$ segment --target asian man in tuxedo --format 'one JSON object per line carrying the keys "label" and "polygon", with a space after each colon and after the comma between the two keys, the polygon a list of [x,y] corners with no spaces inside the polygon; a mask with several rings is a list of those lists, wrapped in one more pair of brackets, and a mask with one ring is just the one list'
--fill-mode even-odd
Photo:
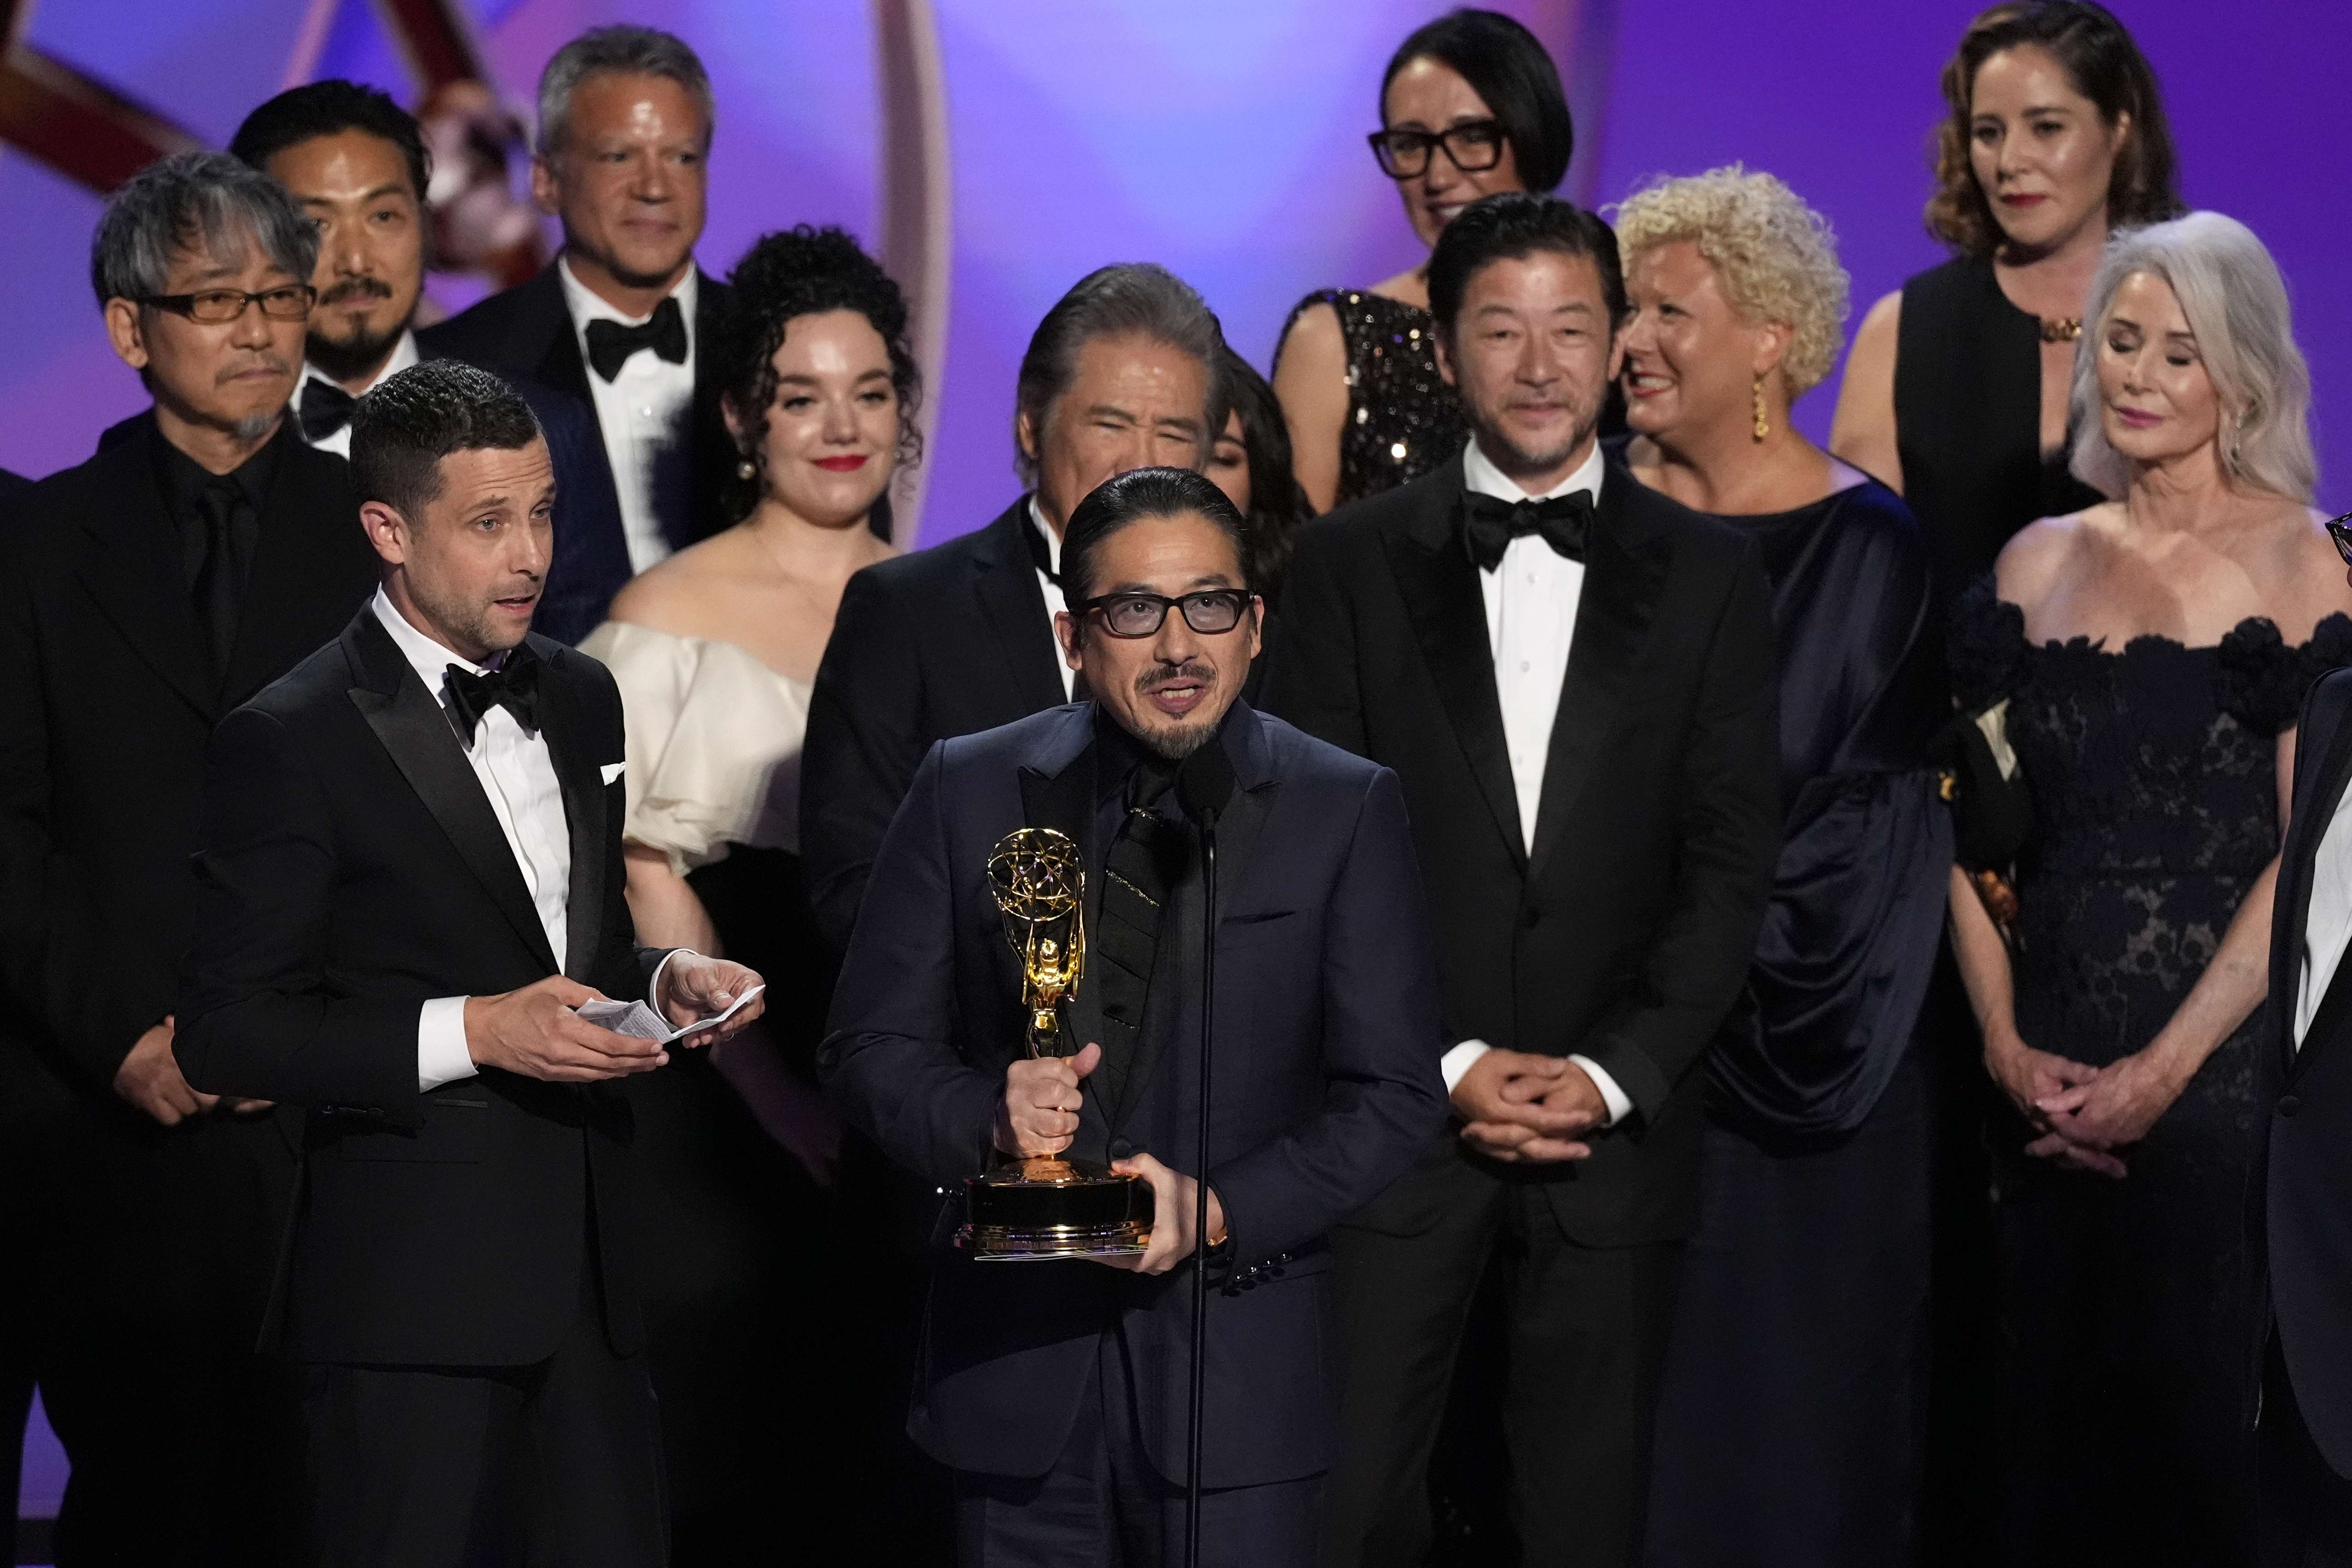
{"label": "asian man in tuxedo", "polygon": [[201,1092],[185,1082],[172,1055],[177,973],[194,925],[195,844],[205,750],[218,719],[291,668],[363,603],[373,575],[343,459],[304,445],[286,411],[301,360],[315,237],[280,187],[226,154],[187,153],[153,163],[110,196],[92,244],[92,277],[111,344],[153,397],[96,456],[37,485],[0,531],[0,952],[9,1004],[0,1016],[1,1180],[26,1226],[26,1243],[5,1264],[35,1294],[30,1344],[47,1409],[73,1467],[56,1538],[60,1563],[291,1564],[300,1553],[298,1405],[289,1373],[254,1352],[296,1160],[290,1130],[265,1107]]}
{"label": "asian man in tuxedo", "polygon": [[[549,557],[553,469],[530,407],[493,375],[455,362],[430,361],[397,374],[360,401],[352,464],[361,521],[382,565],[378,591],[335,638],[223,721],[211,751],[196,870],[198,935],[185,969],[176,1053],[190,1083],[206,1092],[265,1098],[304,1110],[302,1186],[278,1275],[268,1341],[302,1364],[316,1539],[327,1564],[454,1568],[501,1536],[574,1568],[651,1568],[667,1561],[660,1446],[629,1241],[629,1078],[664,1066],[671,1046],[602,1027],[573,1009],[597,1000],[646,998],[669,1026],[710,1022],[759,983],[742,965],[636,947],[622,891],[622,707],[611,676],[593,659],[527,631]],[[758,998],[686,1040],[708,1044],[758,1016]]]}
{"label": "asian man in tuxedo", "polygon": [[[424,294],[428,156],[419,122],[379,89],[332,79],[294,88],[267,101],[247,117],[231,142],[231,152],[284,184],[316,226],[320,243],[313,283],[319,293],[306,335],[306,356],[294,414],[306,441],[347,458],[356,398],[422,357],[414,321]],[[593,411],[580,400],[520,374],[504,377],[530,404],[549,443],[560,490],[554,552],[532,628],[561,642],[577,643],[602,622],[612,597],[633,574],[617,498]]]}
{"label": "asian man in tuxedo", "polygon": [[700,272],[692,252],[703,231],[714,106],[707,72],[690,47],[667,32],[622,24],[585,32],[557,51],[541,77],[533,198],[563,226],[562,253],[545,271],[417,334],[425,355],[452,357],[553,388],[589,409],[597,426],[620,509],[631,571],[639,571],[726,526],[720,489],[739,459],[698,343],[721,327],[726,285]]}
{"label": "asian man in tuxedo", "polygon": [[1556,198],[1513,193],[1474,203],[1441,236],[1429,271],[1440,358],[1474,431],[1461,456],[1423,479],[1332,512],[1300,537],[1271,655],[1265,704],[1303,729],[1394,769],[1402,781],[1434,914],[1451,1096],[1461,1127],[1336,1235],[1345,1444],[1331,1479],[1327,1563],[1417,1563],[1432,1535],[1426,1479],[1463,1322],[1493,1248],[1504,1248],[1509,1513],[1528,1563],[1629,1565],[1638,1554],[1649,1441],[1683,1240],[1697,1223],[1704,1050],[1746,980],[1780,846],[1776,654],[1765,576],[1747,541],[1636,483],[1595,441],[1626,303],[1614,237],[1600,219]]}

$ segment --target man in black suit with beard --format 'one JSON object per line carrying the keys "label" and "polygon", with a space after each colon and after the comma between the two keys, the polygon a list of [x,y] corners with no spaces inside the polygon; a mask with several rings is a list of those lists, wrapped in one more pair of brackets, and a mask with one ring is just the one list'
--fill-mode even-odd
{"label": "man in black suit with beard", "polygon": [[[660,1041],[600,1027],[573,1008],[643,996],[677,1028],[715,1018],[759,981],[742,965],[635,945],[621,858],[623,734],[619,692],[600,664],[527,629],[548,561],[554,489],[548,451],[527,405],[493,375],[450,361],[404,370],[360,403],[352,466],[365,531],[383,563],[379,589],[338,637],[224,721],[212,749],[197,864],[199,936],[188,959],[176,1052],[192,1085],[304,1108],[303,1185],[272,1302],[271,1340],[303,1363],[316,1531],[327,1563],[455,1568],[499,1531],[575,1568],[666,1562],[659,1441],[630,1248],[627,1078],[668,1061]],[[688,1039],[707,1044],[757,1016],[758,1000]]]}
{"label": "man in black suit with beard", "polygon": [[194,848],[205,748],[218,719],[316,647],[363,600],[373,575],[343,460],[306,447],[285,414],[301,362],[315,237],[282,189],[226,155],[188,153],[152,164],[110,197],[92,244],[92,279],[113,348],[142,378],[154,402],[92,458],[37,484],[0,531],[0,953],[10,1005],[0,1016],[0,1179],[30,1235],[7,1267],[29,1282],[36,1317],[30,1348],[47,1411],[73,1467],[56,1539],[60,1563],[291,1563],[299,1552],[299,1435],[291,1381],[254,1350],[295,1164],[289,1130],[260,1105],[215,1098],[186,1084],[172,1056],[177,972],[193,929]]}
{"label": "man in black suit with beard", "polygon": [[539,143],[531,172],[535,201],[562,225],[564,248],[548,269],[416,334],[424,356],[457,358],[509,377],[525,378],[577,399],[596,419],[618,500],[633,573],[726,527],[721,493],[738,459],[698,344],[721,327],[727,287],[699,271],[693,254],[706,217],[707,160],[714,129],[714,103],[704,66],[683,41],[653,28],[621,25],[594,29],[569,42],[550,60],[538,87]]}
{"label": "man in black suit with beard", "polygon": [[1431,1538],[1426,1477],[1464,1318],[1493,1247],[1505,1247],[1510,1514],[1529,1563],[1632,1563],[1638,1552],[1648,1443],[1682,1241],[1696,1225],[1703,1050],[1745,981],[1780,843],[1775,650],[1766,581],[1745,540],[1638,485],[1594,440],[1626,308],[1614,237],[1597,217],[1551,197],[1513,193],[1480,200],[1446,227],[1429,268],[1441,364],[1460,393],[1474,436],[1460,458],[1422,479],[1332,513],[1300,539],[1271,657],[1265,705],[1309,731],[1393,768],[1402,780],[1432,905],[1445,1013],[1446,1080],[1461,1127],[1335,1237],[1345,1442],[1329,1485],[1327,1563],[1416,1563]]}

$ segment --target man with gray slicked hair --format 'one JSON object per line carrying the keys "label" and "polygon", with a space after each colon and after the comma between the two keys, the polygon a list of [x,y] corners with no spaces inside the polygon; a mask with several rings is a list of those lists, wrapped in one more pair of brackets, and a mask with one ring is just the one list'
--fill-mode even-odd
{"label": "man with gray slicked hair", "polygon": [[0,535],[0,977],[12,1004],[0,1016],[0,1183],[36,1226],[29,1253],[0,1264],[36,1281],[35,1373],[73,1468],[56,1537],[59,1563],[292,1564],[300,1554],[299,1427],[287,1371],[254,1354],[293,1184],[293,1144],[268,1106],[194,1091],[173,1060],[177,971],[194,919],[191,871],[205,752],[215,721],[331,637],[371,590],[373,571],[344,460],[307,447],[285,414],[301,364],[316,237],[278,184],[226,154],[190,152],[151,165],[111,197],[92,242],[91,279],[110,342],[154,400],[89,459],[34,487]]}
{"label": "man with gray slicked hair", "polygon": [[563,226],[563,252],[548,270],[417,334],[424,356],[458,359],[510,377],[526,378],[576,397],[596,418],[622,512],[632,571],[643,571],[673,552],[726,527],[719,489],[737,458],[697,346],[722,318],[726,286],[700,273],[692,255],[706,221],[707,163],[716,112],[708,77],[696,54],[680,39],[654,28],[622,24],[591,30],[565,44],[547,64],[539,88],[539,142],[532,168],[533,199]]}

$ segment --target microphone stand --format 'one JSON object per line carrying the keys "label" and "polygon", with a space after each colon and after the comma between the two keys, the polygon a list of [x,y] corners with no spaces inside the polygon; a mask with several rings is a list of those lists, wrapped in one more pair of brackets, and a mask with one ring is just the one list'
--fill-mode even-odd
{"label": "microphone stand", "polygon": [[1181,765],[1177,784],[1180,802],[1199,823],[1202,847],[1204,905],[1198,1098],[1197,1164],[1194,1245],[1192,1254],[1192,1310],[1189,1400],[1186,1518],[1186,1568],[1200,1568],[1205,1389],[1205,1339],[1209,1238],[1209,1155],[1212,1123],[1212,1070],[1217,924],[1217,819],[1235,785],[1231,765],[1219,739],[1213,739]]}

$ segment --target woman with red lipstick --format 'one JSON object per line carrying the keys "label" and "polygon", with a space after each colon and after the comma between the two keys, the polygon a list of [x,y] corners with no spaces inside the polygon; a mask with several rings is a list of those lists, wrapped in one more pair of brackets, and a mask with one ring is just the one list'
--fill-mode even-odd
{"label": "woman with red lipstick", "polygon": [[2013,1110],[1991,1140],[2000,1322],[1997,1559],[2000,1563],[2251,1563],[2255,1531],[2250,1410],[2259,1328],[2243,1240],[2246,1194],[2263,1111],[2258,1093],[2273,900],[2303,694],[2318,674],[2352,659],[2352,591],[2312,502],[2308,373],[2292,337],[2284,282],[2259,240],[2231,218],[2203,213],[2116,237],[2093,279],[2072,396],[2074,476],[2115,499],[2029,526],[2001,552],[1994,578],[1954,604],[1955,683],[1969,711],[1996,704],[2032,798],[2037,836],[2019,859],[2014,918],[2005,934],[1958,873],[1952,879],[1953,937],[1993,1079]]}
{"label": "woman with red lipstick", "polygon": [[[1296,307],[1277,347],[1273,384],[1286,416],[1297,479],[1317,513],[1419,477],[1458,454],[1466,437],[1455,396],[1438,373],[1424,264],[1366,289],[1320,289]],[[1395,181],[1414,235],[1428,247],[1461,208],[1495,191],[1551,191],[1565,175],[1573,148],[1573,121],[1552,59],[1525,26],[1497,12],[1464,8],[1432,21],[1407,38],[1390,61],[1381,87],[1381,129],[1369,138],[1383,173]]]}
{"label": "woman with red lipstick", "polygon": [[1632,313],[1621,335],[1632,475],[1650,488],[1720,519],[1752,540],[1770,586],[1779,658],[1784,844],[1743,1000],[1710,1052],[1701,1219],[1687,1247],[1657,1426],[1645,1562],[1652,1568],[1739,1568],[1758,1563],[1873,1568],[1912,1559],[1918,1453],[1914,1432],[1927,1303],[1929,1150],[1923,1053],[1913,1038],[1942,929],[1951,838],[1927,745],[1948,712],[1926,545],[1900,497],[1818,449],[1790,425],[1790,406],[1834,363],[1849,289],[1826,224],[1780,180],[1733,167],[1654,184],[1623,202],[1615,219]]}
{"label": "woman with red lipstick", "polygon": [[664,561],[626,585],[583,648],[609,664],[623,694],[627,743],[625,845],[628,900],[641,942],[680,942],[765,966],[768,1016],[704,1070],[673,1076],[638,1099],[638,1154],[658,1170],[640,1240],[671,1294],[652,1303],[654,1358],[666,1423],[693,1452],[676,1499],[680,1541],[705,1543],[698,1561],[743,1562],[777,1515],[830,1521],[843,1509],[852,1445],[778,1412],[854,1402],[844,1330],[804,1279],[822,1251],[834,1200],[813,1184],[830,1182],[840,1133],[814,1091],[813,1060],[830,993],[831,963],[810,910],[797,852],[799,759],[812,682],[848,577],[894,552],[868,525],[899,464],[917,456],[918,373],[907,342],[907,309],[898,288],[842,230],[800,228],[759,240],[733,272],[726,328],[707,341],[737,454],[732,527]]}
{"label": "woman with red lipstick", "polygon": [[2174,154],[2156,75],[2121,23],[2091,0],[2032,0],[1992,6],[1972,21],[1941,80],[1949,115],[1937,132],[1937,191],[1926,210],[1927,229],[1958,254],[1874,304],[1855,334],[1831,434],[1831,450],[1903,494],[1927,531],[1946,599],[1985,573],[2006,541],[2032,519],[2074,510],[2098,499],[2066,469],[2068,395],[2090,280],[2111,228],[2168,219],[2183,210],[2173,188]]}

